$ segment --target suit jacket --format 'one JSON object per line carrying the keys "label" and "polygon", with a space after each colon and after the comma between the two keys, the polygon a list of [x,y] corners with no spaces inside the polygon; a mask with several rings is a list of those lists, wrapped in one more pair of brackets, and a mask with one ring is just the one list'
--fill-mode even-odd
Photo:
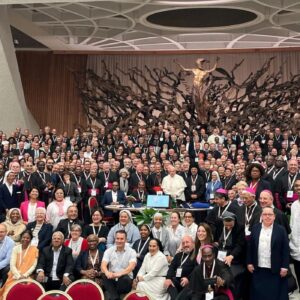
{"label": "suit jacket", "polygon": [[[101,206],[104,207],[107,205],[109,205],[113,202],[112,195],[112,191],[106,191],[102,200]],[[118,202],[123,205],[127,204],[126,203],[126,197],[124,192],[120,190],[118,190],[117,193],[117,202]]]}
{"label": "suit jacket", "polygon": [[[268,181],[264,179],[260,179],[260,180],[257,185],[256,188],[256,199],[259,199],[260,193],[264,190],[269,190],[273,192],[272,189],[271,185]],[[248,182],[247,180],[248,185],[250,184],[249,180]]]}
{"label": "suit jacket", "polygon": [[[69,278],[73,273],[74,263],[72,255],[72,249],[62,245],[58,259],[57,267],[56,272],[57,276],[61,281],[62,279],[64,274],[67,273],[69,274]],[[42,269],[47,277],[50,277],[52,271],[53,263],[54,256],[52,246],[46,246],[40,253],[36,270]]]}
{"label": "suit jacket", "polygon": [[[31,202],[27,201],[23,201],[20,206],[21,213],[23,220],[23,221],[28,222],[28,211],[29,203]],[[37,207],[36,205],[37,209],[39,207],[44,207],[45,209],[45,203],[41,201],[37,201]]]}
{"label": "suit jacket", "polygon": [[13,191],[12,196],[10,193],[5,183],[0,186],[0,214],[6,214],[6,209],[9,209],[19,207],[18,201],[17,194],[18,187],[15,185],[13,185]]}
{"label": "suit jacket", "polygon": [[[105,176],[104,172],[100,172],[97,177],[98,177],[98,178],[101,182],[101,191],[102,195],[106,193],[104,192],[109,188],[105,188],[106,180],[105,181]],[[110,171],[108,177],[108,183],[110,183],[110,184],[114,181],[118,181],[118,176],[116,172]]]}
{"label": "suit jacket", "polygon": [[[280,274],[280,268],[284,268],[288,269],[289,263],[289,243],[286,231],[281,225],[274,223],[273,228],[271,239],[271,269],[272,273]],[[253,228],[251,233],[250,240],[248,244],[247,259],[247,264],[252,264],[256,269],[258,266],[258,254],[259,240],[262,227],[262,224],[256,224]]]}
{"label": "suit jacket", "polygon": [[70,233],[69,231],[69,227],[70,229],[72,225],[77,224],[81,226],[83,232],[83,229],[84,225],[83,221],[79,220],[78,218],[72,221],[71,223],[70,220],[67,218],[59,221],[58,225],[55,231],[61,231],[64,235],[65,239],[69,238]]}
{"label": "suit jacket", "polygon": [[[192,177],[193,176],[189,176],[186,180],[187,187],[185,190],[185,192],[186,200],[192,202],[201,201],[205,202],[205,196],[204,198],[205,193],[205,189],[206,189],[204,180],[203,179],[199,174],[195,182],[195,186],[196,190],[194,191],[191,190],[193,184]],[[191,195],[196,193],[197,197],[196,199],[191,199]]]}
{"label": "suit jacket", "polygon": [[[258,203],[254,209],[253,213],[252,211],[252,216],[249,222],[249,231],[251,232],[252,229],[254,225],[260,223],[260,218],[262,210],[261,209],[260,205]],[[246,207],[244,204],[241,208],[241,215],[240,213],[241,219],[241,224],[246,225],[246,220],[245,216],[246,212]]]}
{"label": "suit jacket", "polygon": [[[52,237],[53,227],[52,225],[48,223],[44,223],[41,228],[38,234],[39,243],[38,244],[38,248],[40,251],[47,246],[49,246],[51,242]],[[26,229],[31,230],[29,231],[33,232],[36,226],[36,221],[28,223]]]}

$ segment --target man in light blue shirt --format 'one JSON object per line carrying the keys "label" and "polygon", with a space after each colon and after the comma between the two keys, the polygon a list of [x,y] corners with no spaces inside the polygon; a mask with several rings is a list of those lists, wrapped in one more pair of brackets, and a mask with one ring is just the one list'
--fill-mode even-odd
{"label": "man in light blue shirt", "polygon": [[4,284],[7,279],[7,275],[10,269],[10,261],[12,250],[15,245],[13,240],[9,237],[7,235],[7,228],[4,224],[0,224],[0,287]]}

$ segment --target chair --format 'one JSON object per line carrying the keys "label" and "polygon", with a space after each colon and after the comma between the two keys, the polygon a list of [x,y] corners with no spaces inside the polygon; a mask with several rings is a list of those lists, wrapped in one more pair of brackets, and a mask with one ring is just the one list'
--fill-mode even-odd
{"label": "chair", "polygon": [[90,216],[93,209],[94,208],[98,207],[98,202],[96,198],[97,197],[93,197],[93,196],[89,198],[88,201],[88,205],[90,214]]}
{"label": "chair", "polygon": [[123,300],[154,300],[151,297],[144,292],[136,290],[132,291],[125,296]]}
{"label": "chair", "polygon": [[45,293],[35,300],[72,300],[71,296],[70,296],[65,292],[58,290],[52,290]]}
{"label": "chair", "polygon": [[18,299],[27,300],[35,300],[42,295],[45,291],[42,285],[38,283],[38,282],[31,279],[23,279],[17,281],[10,285],[6,291],[5,292],[3,298],[3,300],[14,300]]}
{"label": "chair", "polygon": [[104,300],[104,295],[102,290],[94,281],[87,279],[80,279],[70,284],[66,290],[66,293],[71,296],[73,300]]}

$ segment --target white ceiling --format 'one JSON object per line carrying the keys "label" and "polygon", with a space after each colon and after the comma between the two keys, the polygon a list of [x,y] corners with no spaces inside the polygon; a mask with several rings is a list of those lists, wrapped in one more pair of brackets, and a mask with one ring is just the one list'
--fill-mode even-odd
{"label": "white ceiling", "polygon": [[[128,51],[167,50],[196,50],[211,49],[299,47],[300,43],[300,0],[205,0],[201,1],[167,0],[92,1],[67,1],[60,3],[54,0],[0,0],[0,4],[10,4],[10,24],[53,50],[102,51]],[[197,13],[194,20],[185,20],[181,16],[171,20],[172,26],[161,26],[150,22],[147,18],[154,13],[189,8],[202,8]],[[213,26],[223,19],[220,15],[214,15],[214,9],[225,9],[223,12],[241,10],[247,14],[252,12],[256,15],[254,19],[241,24],[225,26]],[[187,23],[191,21],[202,22],[201,27],[175,27],[172,23],[182,24],[183,20]],[[201,13],[203,9],[210,12],[209,17],[205,18]],[[162,22],[167,19],[163,15]],[[206,27],[208,20],[210,25]]]}

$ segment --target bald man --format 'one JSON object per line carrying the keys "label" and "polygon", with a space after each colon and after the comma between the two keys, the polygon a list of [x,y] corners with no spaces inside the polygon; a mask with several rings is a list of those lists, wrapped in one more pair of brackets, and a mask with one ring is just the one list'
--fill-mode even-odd
{"label": "bald man", "polygon": [[14,242],[11,238],[7,236],[7,228],[5,224],[0,224],[0,287],[3,286],[7,279],[7,273],[9,272],[10,268],[10,261],[12,250],[14,246]]}
{"label": "bald man", "polygon": [[194,246],[194,242],[191,236],[184,236],[181,241],[181,246],[182,252],[177,253],[174,257],[169,267],[169,268],[164,285],[168,292],[171,297],[171,300],[175,300],[179,292],[185,287],[189,284],[190,276],[193,270],[196,265],[196,261],[193,256]]}
{"label": "bald man", "polygon": [[37,267],[37,281],[42,282],[40,283],[46,282],[45,286],[46,290],[59,289],[63,290],[72,282],[73,278],[73,274],[74,263],[72,255],[72,249],[68,247],[64,246],[64,236],[62,232],[58,231],[53,233],[52,238],[52,245],[44,248],[40,253],[38,262]]}

